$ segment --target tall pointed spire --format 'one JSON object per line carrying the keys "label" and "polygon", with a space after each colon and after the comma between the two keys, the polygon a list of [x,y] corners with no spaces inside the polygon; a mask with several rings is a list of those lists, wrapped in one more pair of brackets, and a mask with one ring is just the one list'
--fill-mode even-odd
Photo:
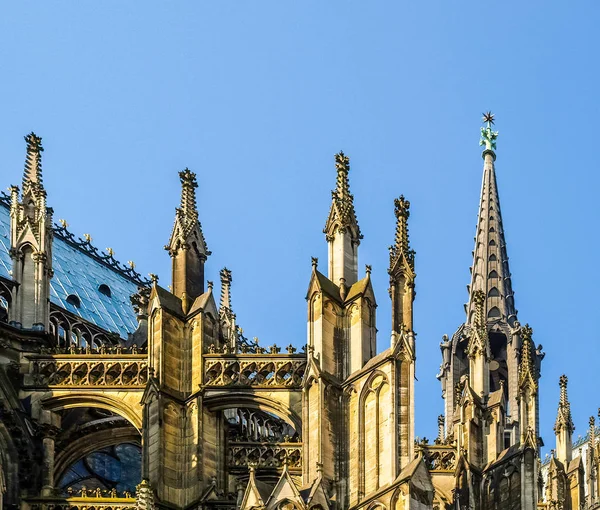
{"label": "tall pointed spire", "polygon": [[169,244],[165,246],[172,258],[172,283],[173,293],[182,299],[183,307],[185,313],[193,300],[204,292],[204,264],[210,253],[207,247],[198,216],[195,189],[197,188],[196,175],[187,168],[179,174],[182,188],[180,207],[176,209],[175,221]]}
{"label": "tall pointed spire", "polygon": [[360,230],[354,209],[353,196],[350,192],[348,174],[350,169],[349,158],[341,152],[335,155],[335,162],[337,174],[336,189],[332,191],[332,203],[327,221],[324,230],[329,246],[329,279],[338,285],[350,286],[358,280],[358,258],[357,251],[360,241],[363,237]]}
{"label": "tall pointed spire", "polygon": [[23,183],[23,192],[30,183],[42,187],[42,171],[41,152],[43,152],[42,139],[33,132],[32,132],[24,137],[27,144],[27,150],[24,170]]}
{"label": "tall pointed spire", "polygon": [[495,322],[501,320],[512,326],[516,319],[516,313],[502,220],[501,211],[494,164],[496,157],[494,150],[498,133],[492,130],[494,116],[489,112],[484,115],[485,127],[481,128],[481,139],[480,144],[485,146],[482,156],[484,160],[482,186],[475,241],[475,248],[473,254],[472,276],[469,288],[469,301],[466,306],[467,314],[467,323],[473,323],[475,310],[474,296],[476,291],[484,291],[485,298],[484,309],[487,322]]}

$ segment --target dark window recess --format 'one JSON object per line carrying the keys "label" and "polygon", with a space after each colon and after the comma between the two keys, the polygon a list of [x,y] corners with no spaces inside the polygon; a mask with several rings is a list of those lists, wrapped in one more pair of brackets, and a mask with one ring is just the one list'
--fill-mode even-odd
{"label": "dark window recess", "polygon": [[112,294],[109,286],[105,284],[101,284],[98,288],[99,292],[104,295],[108,297],[111,297]]}
{"label": "dark window recess", "polygon": [[81,302],[78,296],[71,294],[66,298],[66,302],[78,308],[81,306]]}

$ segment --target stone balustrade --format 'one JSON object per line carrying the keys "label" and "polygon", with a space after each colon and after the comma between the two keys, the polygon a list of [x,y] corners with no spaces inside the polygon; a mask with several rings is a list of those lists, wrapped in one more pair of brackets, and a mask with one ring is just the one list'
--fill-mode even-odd
{"label": "stone balustrade", "polygon": [[[92,495],[84,497],[80,496],[56,497],[58,496],[50,497],[30,498],[26,500],[27,506],[30,510],[132,510],[136,508],[136,502],[135,495],[128,495],[128,497],[114,497],[106,496],[96,497]],[[90,494],[95,493],[90,490]]]}
{"label": "stone balustrade", "polygon": [[231,387],[269,388],[274,389],[278,388],[300,390],[307,362],[306,354],[208,354],[204,356],[203,380],[205,387]]}
{"label": "stone balustrade", "polygon": [[450,472],[454,473],[456,466],[457,457],[456,453],[456,449],[453,445],[419,444],[418,448],[422,451],[424,459],[429,471],[436,472]]}
{"label": "stone balustrade", "polygon": [[253,465],[256,469],[275,468],[280,468],[287,464],[289,469],[302,469],[302,442],[291,443],[247,442],[230,442],[228,446],[228,463],[230,470],[244,470]]}
{"label": "stone balustrade", "polygon": [[122,388],[144,388],[148,378],[148,364],[147,355],[141,354],[113,354],[55,354],[53,355],[35,355],[29,356],[29,373],[25,376],[24,383],[26,387],[61,388],[85,388],[94,387],[109,388],[113,387]]}

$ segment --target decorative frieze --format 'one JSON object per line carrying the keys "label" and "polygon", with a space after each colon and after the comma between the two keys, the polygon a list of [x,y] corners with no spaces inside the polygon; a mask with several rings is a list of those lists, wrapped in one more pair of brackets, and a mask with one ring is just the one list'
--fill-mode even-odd
{"label": "decorative frieze", "polygon": [[301,389],[302,380],[306,367],[306,355],[283,355],[279,354],[267,355],[248,354],[244,355],[205,355],[204,364],[204,385],[210,387],[236,386],[296,389]]}
{"label": "decorative frieze", "polygon": [[228,462],[230,470],[242,469],[246,469],[250,466],[257,468],[280,468],[286,465],[290,469],[298,469],[302,468],[302,443],[234,442],[230,442],[228,449]]}
{"label": "decorative frieze", "polygon": [[32,387],[48,387],[52,388],[63,387],[73,388],[90,387],[115,387],[138,388],[145,387],[148,377],[147,355],[83,355],[61,355],[39,356],[30,358],[30,368],[29,373],[25,378],[25,385]]}

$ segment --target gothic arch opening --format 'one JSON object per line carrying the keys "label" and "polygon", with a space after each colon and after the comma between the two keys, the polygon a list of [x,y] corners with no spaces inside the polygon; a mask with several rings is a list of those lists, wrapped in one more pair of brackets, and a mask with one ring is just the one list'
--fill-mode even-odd
{"label": "gothic arch opening", "polygon": [[64,496],[73,495],[97,497],[129,497],[135,493],[135,488],[141,481],[141,440],[140,433],[127,419],[115,412],[95,407],[75,407],[56,411],[61,419],[61,429],[55,439],[55,451],[56,459],[54,473],[55,488]]}

